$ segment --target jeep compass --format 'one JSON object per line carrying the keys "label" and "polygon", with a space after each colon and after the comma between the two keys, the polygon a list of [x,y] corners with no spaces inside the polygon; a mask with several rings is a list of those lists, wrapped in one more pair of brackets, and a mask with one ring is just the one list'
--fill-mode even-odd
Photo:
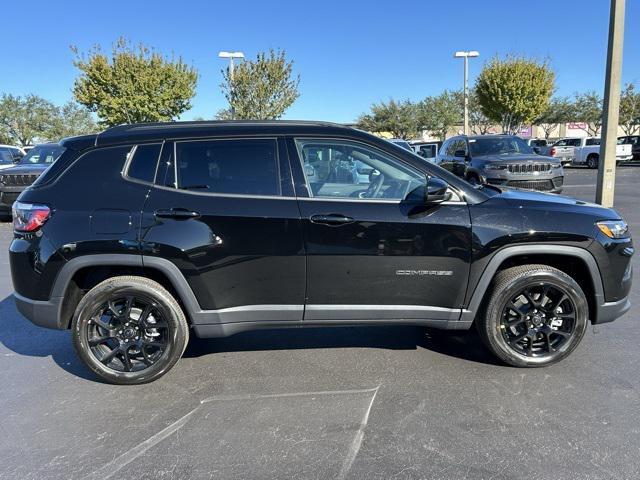
{"label": "jeep compass", "polygon": [[569,198],[490,185],[474,187],[460,177],[382,139],[357,130],[329,123],[281,121],[228,121],[123,125],[96,134],[62,140],[63,154],[13,204],[14,238],[10,246],[10,261],[17,309],[32,322],[43,327],[68,329],[80,359],[99,377],[115,384],[137,384],[155,380],[168,371],[182,355],[189,337],[222,337],[253,329],[316,326],[406,324],[458,330],[476,327],[484,344],[505,364],[523,367],[547,366],[564,358],[578,346],[589,324],[604,324],[628,311],[633,245],[625,222],[615,210]]}

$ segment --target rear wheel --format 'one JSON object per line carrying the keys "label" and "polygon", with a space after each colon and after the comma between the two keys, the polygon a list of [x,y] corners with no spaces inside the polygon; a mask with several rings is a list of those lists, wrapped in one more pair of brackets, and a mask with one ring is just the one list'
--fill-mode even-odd
{"label": "rear wheel", "polygon": [[507,269],[496,275],[493,290],[484,315],[478,320],[478,328],[482,339],[488,348],[500,359],[512,366],[527,367],[545,366],[558,362],[567,356],[578,346],[584,335],[588,321],[588,307],[585,294],[575,280],[560,270],[544,265],[526,265]]}
{"label": "rear wheel", "polygon": [[156,282],[143,277],[121,276],[106,280],[91,289],[81,300],[75,312],[72,324],[73,342],[78,355],[94,373],[107,382],[117,384],[138,384],[150,382],[165,374],[176,363],[183,353],[188,341],[188,326],[184,315],[178,303],[169,292]]}
{"label": "rear wheel", "polygon": [[591,169],[597,169],[599,164],[599,156],[596,154],[590,154],[587,158],[587,166]]}

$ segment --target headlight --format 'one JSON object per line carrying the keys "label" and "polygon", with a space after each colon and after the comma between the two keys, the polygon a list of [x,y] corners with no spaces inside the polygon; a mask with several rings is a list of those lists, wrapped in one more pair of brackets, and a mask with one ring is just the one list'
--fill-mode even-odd
{"label": "headlight", "polygon": [[597,222],[596,224],[600,231],[608,237],[613,239],[626,238],[628,235],[628,227],[627,223],[623,220],[615,220],[611,221],[607,221]]}
{"label": "headlight", "polygon": [[484,170],[504,170],[508,167],[506,165],[496,164],[495,163],[493,164],[489,163],[484,165]]}

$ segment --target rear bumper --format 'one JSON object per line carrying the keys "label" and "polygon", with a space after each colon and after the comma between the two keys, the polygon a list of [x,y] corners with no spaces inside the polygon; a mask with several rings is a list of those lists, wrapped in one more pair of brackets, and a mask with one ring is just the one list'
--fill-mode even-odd
{"label": "rear bumper", "polygon": [[47,301],[34,300],[20,295],[14,291],[14,297],[18,311],[25,317],[35,325],[52,329],[62,329],[67,328],[61,324],[60,306],[61,308],[62,298],[53,298]]}

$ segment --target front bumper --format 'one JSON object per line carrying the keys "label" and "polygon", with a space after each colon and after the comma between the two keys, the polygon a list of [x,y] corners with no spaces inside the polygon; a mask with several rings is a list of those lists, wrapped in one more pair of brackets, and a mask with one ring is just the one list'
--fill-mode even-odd
{"label": "front bumper", "polygon": [[2,186],[0,189],[0,212],[10,212],[12,208],[13,203],[17,200],[18,196],[28,187],[25,186]]}
{"label": "front bumper", "polygon": [[596,324],[600,324],[612,322],[626,313],[630,310],[631,306],[630,300],[626,297],[616,302],[607,302],[598,306],[597,309],[597,316],[593,323]]}
{"label": "front bumper", "polygon": [[520,177],[490,177],[486,178],[485,182],[492,185],[514,188],[519,188],[539,191],[553,193],[562,193],[564,177],[560,176],[544,178],[537,177],[525,178]]}

